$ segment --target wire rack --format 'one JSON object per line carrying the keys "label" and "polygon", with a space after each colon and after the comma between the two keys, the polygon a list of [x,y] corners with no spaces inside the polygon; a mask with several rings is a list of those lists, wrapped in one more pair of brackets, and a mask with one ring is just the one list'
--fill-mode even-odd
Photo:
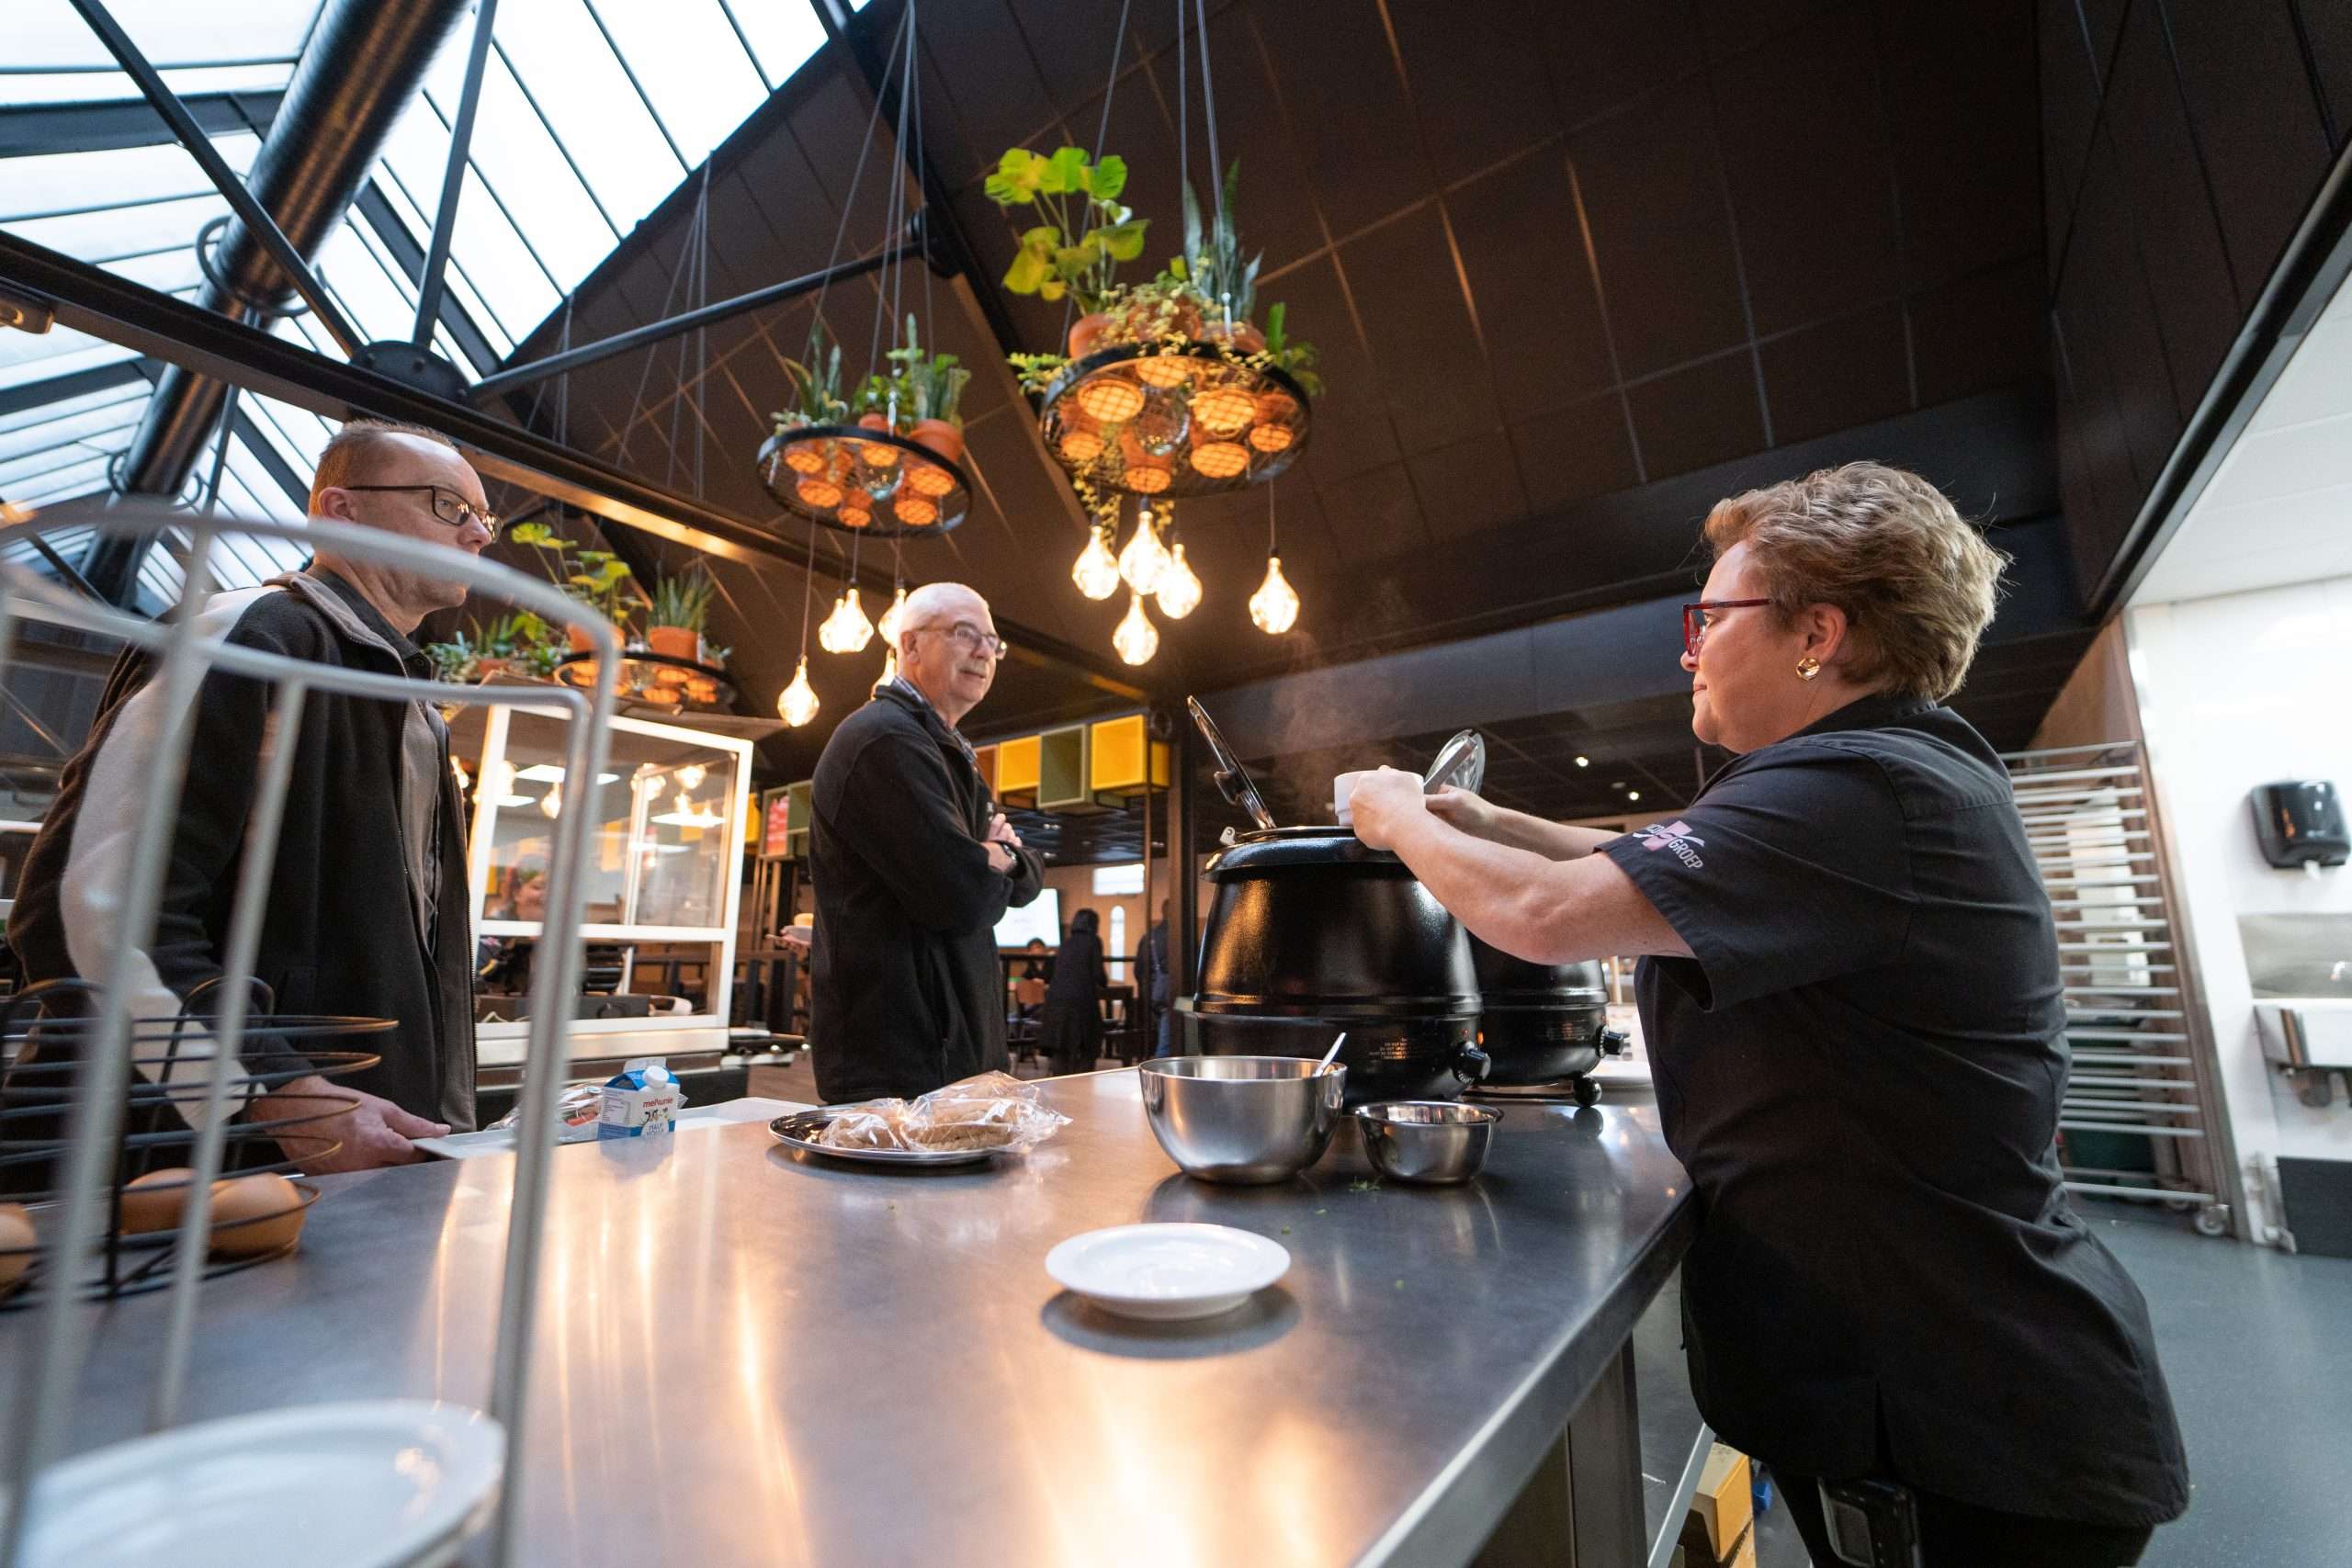
{"label": "wire rack", "polygon": [[2016,752],[2004,758],[2041,878],[2052,904],[2073,1067],[2061,1110],[2062,1160],[2070,1189],[2195,1210],[2199,1230],[2216,1236],[2231,1231],[2233,1210],[2227,1128],[2212,1052],[2185,954],[2142,750],[2135,742]]}
{"label": "wire rack", "polygon": [[[535,707],[569,718],[566,764],[572,778],[594,778],[606,761],[618,638],[609,623],[556,589],[446,546],[314,518],[294,525],[119,501],[102,509],[62,508],[0,530],[0,563],[17,542],[88,526],[183,544],[187,565],[181,603],[164,621],[150,621],[92,601],[20,565],[0,564],[0,676],[27,626],[41,626],[107,639],[148,653],[164,712],[113,902],[119,936],[105,974],[89,977],[68,1018],[40,1023],[75,1066],[34,1081],[31,1111],[54,1119],[58,1134],[39,1149],[50,1165],[41,1181],[32,1347],[8,1413],[0,1494],[0,1568],[15,1568],[44,1470],[63,1452],[95,1320],[82,1295],[127,1278],[168,1292],[164,1353],[148,1412],[151,1432],[176,1427],[211,1248],[211,1186],[231,1149],[232,1111],[275,1087],[271,1071],[249,1068],[246,1047],[289,1030],[328,1030],[360,1042],[385,1024],[270,1019],[254,972],[266,896],[299,737],[311,695],[329,693],[398,704]],[[209,565],[230,534],[328,550],[351,562],[441,580],[582,633],[600,660],[588,687],[460,686],[272,655],[200,633],[199,616],[213,582]],[[503,1427],[511,1467],[492,1518],[485,1562],[504,1568],[514,1555],[513,1457],[521,1451],[557,1097],[564,1077],[563,998],[576,990],[590,831],[583,791],[557,816],[541,960],[535,967],[514,1189],[487,1413]],[[201,683],[215,673],[263,682],[271,694],[254,793],[235,875],[220,981],[198,1015],[194,996],[160,1019],[140,1002],[154,931]],[[128,1252],[118,1209],[125,1166],[147,1151],[141,1116],[168,1110],[195,1129],[175,1134],[189,1168],[176,1228]],[[345,1053],[325,1066],[355,1071],[362,1053]],[[279,1134],[313,1120],[300,1112],[277,1122]],[[82,1281],[85,1290],[46,1288],[55,1280]]]}

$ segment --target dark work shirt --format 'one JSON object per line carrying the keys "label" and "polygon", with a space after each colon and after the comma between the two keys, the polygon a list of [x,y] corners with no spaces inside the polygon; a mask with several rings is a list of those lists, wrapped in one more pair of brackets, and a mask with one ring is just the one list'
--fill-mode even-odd
{"label": "dark work shirt", "polygon": [[1728,764],[1681,816],[1604,846],[1695,954],[1641,961],[1636,987],[1666,1137],[1693,1179],[1702,1228],[1685,1266],[1686,1343],[1699,1406],[1724,1440],[1763,1461],[1836,1479],[1871,1472],[1883,1440],[1898,1478],[1920,1489],[2007,1512],[2136,1526],[2174,1518],[2187,1505],[2186,1461],[2141,1292],[2066,1203],[2053,1142],[2069,1065],[2052,920],[1999,759],[1967,723],[1947,708],[1874,695]]}

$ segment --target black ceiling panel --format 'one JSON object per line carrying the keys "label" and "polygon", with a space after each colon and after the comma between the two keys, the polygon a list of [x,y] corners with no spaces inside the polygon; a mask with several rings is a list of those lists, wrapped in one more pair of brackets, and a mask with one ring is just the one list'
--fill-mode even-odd
{"label": "black ceiling panel", "polygon": [[1440,206],[1432,202],[1341,246],[1340,256],[1384,389],[1392,423],[1407,453],[1415,453],[1501,426],[1501,417],[1455,267]]}
{"label": "black ceiling panel", "polygon": [[2101,136],[2116,152],[2127,205],[2162,335],[2177,412],[2184,418],[2195,408],[2231,343],[2239,316],[2226,254],[2156,6],[2144,5],[2132,11],[2117,54]]}
{"label": "black ceiling panel", "polygon": [[2333,125],[2338,147],[2352,134],[2352,9],[2329,0],[2295,0],[2296,17],[2311,51],[2312,70],[2318,79],[2321,99]]}
{"label": "black ceiling panel", "polygon": [[2290,0],[2253,0],[2225,7],[2176,2],[2164,7],[2174,59],[2228,248],[2241,310],[2250,309],[2329,166],[2331,153],[2316,100],[2310,91],[2280,90],[2280,84],[2307,85]]}
{"label": "black ceiling panel", "polygon": [[1767,341],[1758,348],[1775,437],[1782,441],[1802,440],[1891,416],[1911,407],[1900,307],[1892,301]]}
{"label": "black ceiling panel", "polygon": [[1571,136],[1567,146],[1589,221],[1623,375],[1642,376],[1732,345],[1747,336],[1728,210],[1724,201],[1704,82],[1691,78],[1608,120]]}
{"label": "black ceiling panel", "polygon": [[1454,182],[1510,157],[1560,129],[1548,71],[1542,51],[1528,47],[1532,9],[1551,6],[1551,0],[1388,0],[1387,8],[1405,61],[1416,119],[1431,164],[1440,181]]}
{"label": "black ceiling panel", "polygon": [[2075,0],[2039,0],[2036,10],[2041,117],[2045,256],[2050,275],[2056,276],[2072,224],[2073,206],[2087,161],[2102,89],[2100,73],[2092,62]]}
{"label": "black ceiling panel", "polygon": [[1589,0],[1573,5],[1533,0],[1536,25],[1549,62],[1561,118],[1569,129],[1583,126],[1696,70],[1702,59],[1690,0]]}
{"label": "black ceiling panel", "polygon": [[2045,276],[2039,254],[2030,251],[2015,261],[1933,288],[1911,301],[1910,313],[1918,402],[1924,408],[1984,389],[2023,383],[2042,373],[2050,363]]}
{"label": "black ceiling panel", "polygon": [[[952,98],[963,135],[977,156],[972,161],[984,172],[1003,148],[1020,143],[1056,119],[1056,108],[1040,76],[1029,40],[1004,0],[958,0],[953,5],[922,6],[919,18],[935,82]],[[1087,63],[1098,62],[1108,72],[1108,49]]]}
{"label": "black ceiling panel", "polygon": [[1424,550],[1431,540],[1421,505],[1403,464],[1395,463],[1331,483],[1317,483],[1335,547],[1344,562],[1364,564],[1404,552]]}
{"label": "black ceiling panel", "polygon": [[1510,418],[1573,402],[1613,383],[1607,342],[1561,152],[1548,145],[1449,192],[1448,212],[1485,338],[1496,388]]}
{"label": "black ceiling panel", "polygon": [[[1135,25],[1134,6],[1102,4],[1101,0],[1009,0],[1009,8],[1034,59],[1052,104],[1065,112],[1099,94],[1110,74],[1124,9],[1128,15],[1127,35],[1119,59],[1123,70],[1131,68],[1146,50],[1143,32]],[[1095,122],[1089,120],[1078,129],[1080,135],[1091,139]]]}
{"label": "black ceiling panel", "polygon": [[[1884,108],[1893,142],[1902,208],[1905,283],[1912,290],[1930,288],[1992,265],[2042,250],[2036,52],[2031,0],[1979,0],[1968,6],[1913,5],[1892,0],[1878,10],[1884,45]],[[2088,106],[2087,78],[2078,36],[2067,59],[2086,94],[2076,104]]]}
{"label": "black ceiling panel", "polygon": [[[1848,6],[1712,72],[1715,118],[1739,233],[1739,248],[1756,333],[1770,334],[1838,313],[1860,301],[1894,296],[1901,280],[1896,201],[1871,9]],[[1792,93],[1788,84],[1801,77],[1807,90]]]}
{"label": "black ceiling panel", "polygon": [[1320,485],[1396,459],[1400,452],[1379,378],[1357,328],[1336,262],[1327,255],[1309,263],[1263,288],[1266,297],[1286,300],[1288,331],[1316,344],[1326,393],[1314,401],[1311,444],[1302,462]]}
{"label": "black ceiling panel", "polygon": [[1511,445],[1500,430],[1487,432],[1445,447],[1420,452],[1407,461],[1431,534],[1440,542],[1474,535],[1527,515],[1529,507]]}
{"label": "black ceiling panel", "polygon": [[1531,512],[1538,514],[1569,502],[1632,487],[1638,481],[1624,404],[1618,393],[1611,392],[1552,412],[1530,415],[1511,424],[1510,438]]}
{"label": "black ceiling panel", "polygon": [[1687,367],[1630,388],[1628,395],[1647,474],[1655,480],[1761,449],[1765,445],[1754,361],[1745,349]]}
{"label": "black ceiling panel", "polygon": [[[1396,208],[1400,192],[1422,193],[1432,183],[1412,128],[1406,95],[1377,6],[1336,0],[1253,6],[1306,171],[1327,223],[1336,240],[1379,220]],[[1221,93],[1221,109],[1234,101]]]}
{"label": "black ceiling panel", "polygon": [[1712,62],[1724,62],[1747,53],[1805,24],[1831,7],[1834,0],[1700,0],[1698,14],[1707,53]]}

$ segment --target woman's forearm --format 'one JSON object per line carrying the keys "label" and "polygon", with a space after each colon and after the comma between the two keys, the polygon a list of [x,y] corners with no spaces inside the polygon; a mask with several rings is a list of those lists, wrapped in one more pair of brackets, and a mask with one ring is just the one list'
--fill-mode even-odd
{"label": "woman's forearm", "polygon": [[1497,806],[1492,841],[1533,852],[1552,861],[1576,860],[1595,852],[1601,844],[1620,835],[1613,831],[1570,826]]}
{"label": "woman's forearm", "polygon": [[[1590,854],[1591,842],[1571,857],[1551,858],[1540,851],[1469,835],[1430,815],[1417,815],[1402,825],[1393,849],[1433,897],[1483,942],[1532,963],[1558,964],[1616,955],[1689,955],[1690,949],[1611,860]],[[1544,823],[1562,834],[1586,835],[1596,843],[1616,835]]]}

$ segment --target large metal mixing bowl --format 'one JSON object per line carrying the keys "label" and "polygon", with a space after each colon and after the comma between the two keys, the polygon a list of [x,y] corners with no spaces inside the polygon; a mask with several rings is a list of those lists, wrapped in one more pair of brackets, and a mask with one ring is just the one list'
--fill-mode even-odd
{"label": "large metal mixing bowl", "polygon": [[1192,1056],[1148,1060],[1139,1065],[1142,1100],[1151,1130],[1165,1152],[1188,1176],[1229,1184],[1262,1184],[1286,1179],[1316,1163],[1325,1152],[1340,1121],[1347,1077],[1343,1065],[1322,1068],[1313,1060],[1284,1056]]}

